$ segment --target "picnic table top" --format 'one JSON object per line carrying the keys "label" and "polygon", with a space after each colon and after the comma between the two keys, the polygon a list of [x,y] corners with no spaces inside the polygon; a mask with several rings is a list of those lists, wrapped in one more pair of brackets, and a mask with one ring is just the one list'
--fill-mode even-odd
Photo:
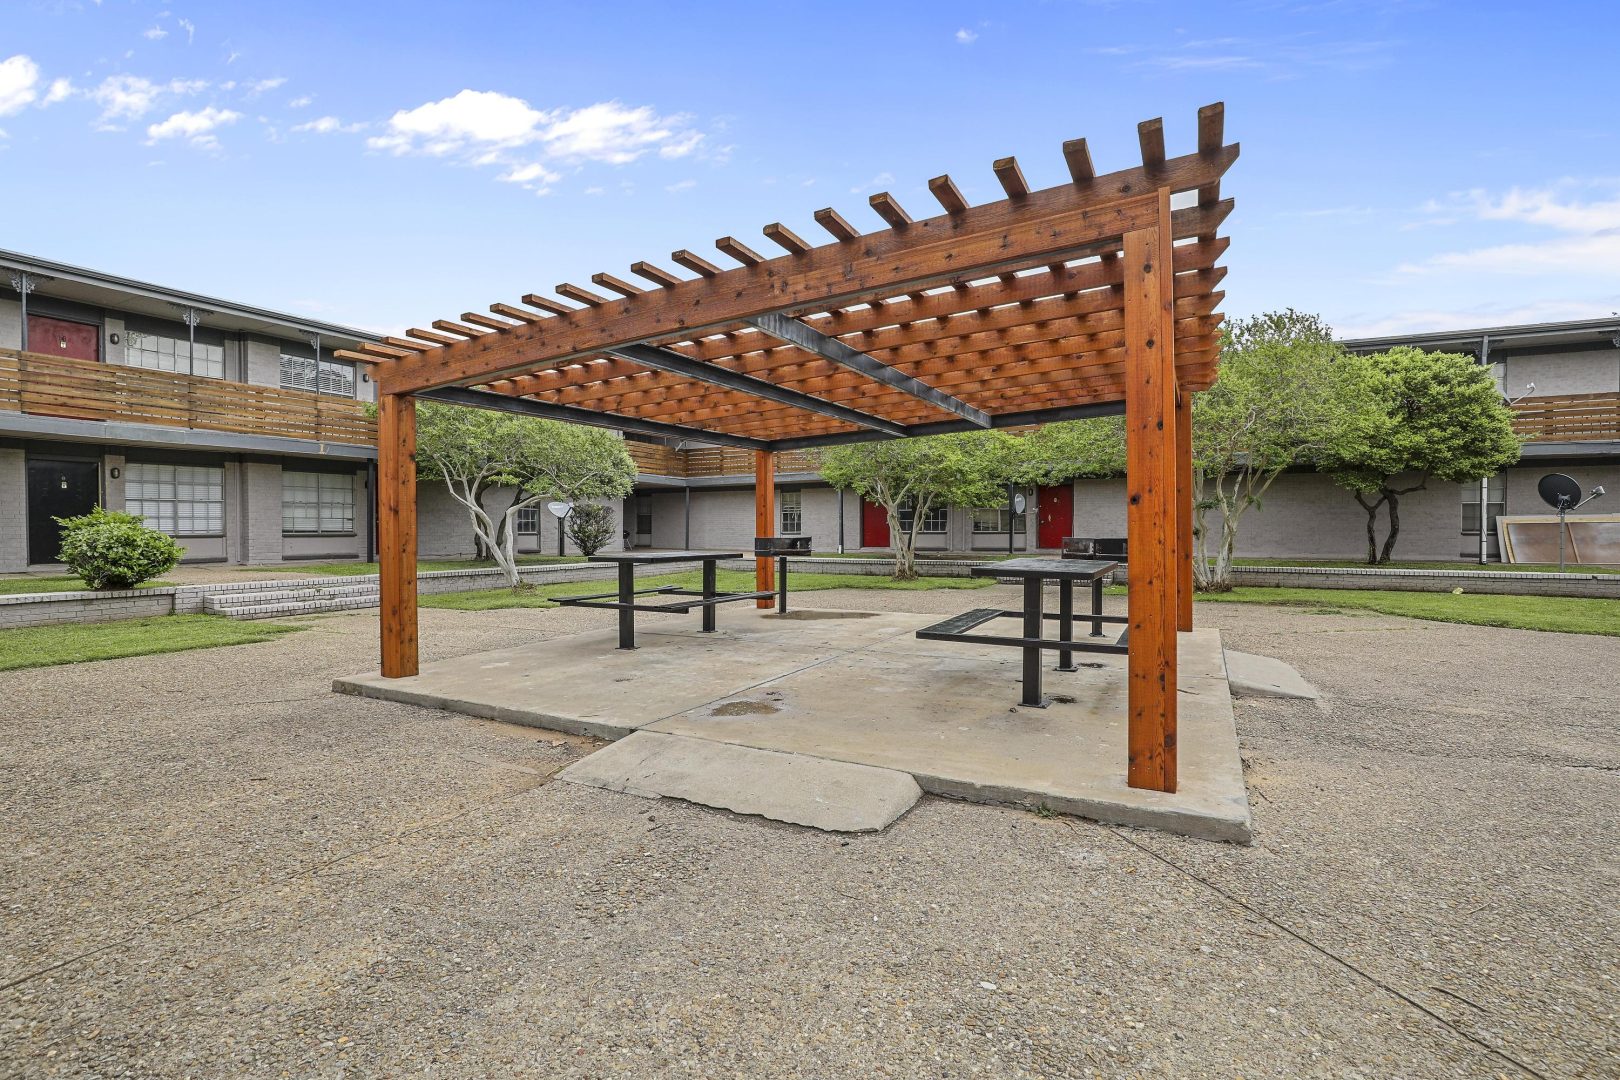
{"label": "picnic table top", "polygon": [[724,559],[739,559],[744,556],[739,552],[667,551],[649,551],[641,552],[632,551],[593,555],[588,557],[587,561],[594,562],[631,563],[687,562],[699,560]]}
{"label": "picnic table top", "polygon": [[974,566],[971,571],[972,576],[1003,577],[1034,577],[1091,581],[1119,569],[1120,565],[1117,561],[1030,557],[1012,559]]}

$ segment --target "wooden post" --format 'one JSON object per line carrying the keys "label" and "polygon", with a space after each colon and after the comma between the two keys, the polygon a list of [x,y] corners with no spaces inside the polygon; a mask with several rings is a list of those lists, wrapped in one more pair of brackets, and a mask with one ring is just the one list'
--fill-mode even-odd
{"label": "wooden post", "polygon": [[[765,450],[755,450],[755,536],[760,537],[772,537],[776,536],[775,519],[775,466],[773,453]],[[775,587],[775,572],[772,557],[756,557],[756,591],[772,591]],[[773,607],[773,601],[765,598],[756,599],[756,608],[763,610]]]}
{"label": "wooden post", "polygon": [[1177,598],[1179,570],[1175,561],[1179,524],[1176,503],[1176,471],[1173,280],[1170,258],[1168,191],[1160,191],[1159,225],[1124,234],[1124,297],[1129,579],[1128,730],[1128,785],[1170,792],[1176,791]]}
{"label": "wooden post", "polygon": [[416,566],[417,562],[416,447],[416,415],[414,397],[402,394],[381,394],[378,401],[378,549],[380,593],[381,674],[386,678],[399,678],[418,674],[417,601]]}
{"label": "wooden post", "polygon": [[1193,627],[1193,561],[1195,548],[1193,538],[1192,415],[1192,391],[1180,388],[1177,395],[1176,422],[1176,476],[1179,574],[1177,627],[1181,631],[1191,631]]}

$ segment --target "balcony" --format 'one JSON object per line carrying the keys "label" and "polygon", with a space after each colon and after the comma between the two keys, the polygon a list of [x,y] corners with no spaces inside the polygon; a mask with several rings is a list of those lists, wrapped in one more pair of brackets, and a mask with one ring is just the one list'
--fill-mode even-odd
{"label": "balcony", "polygon": [[1550,443],[1620,441],[1620,392],[1528,398],[1513,405],[1515,433],[1530,443]]}
{"label": "balcony", "polygon": [[[681,450],[659,444],[627,441],[626,448],[640,473],[677,478],[704,478],[754,475],[755,458],[752,450],[711,447]],[[812,451],[786,451],[775,454],[777,473],[804,473],[819,471],[819,459]]]}
{"label": "balcony", "polygon": [[376,424],[359,402],[309,393],[203,377],[5,349],[0,349],[0,414],[8,412],[76,420],[112,422],[367,446],[376,444]]}

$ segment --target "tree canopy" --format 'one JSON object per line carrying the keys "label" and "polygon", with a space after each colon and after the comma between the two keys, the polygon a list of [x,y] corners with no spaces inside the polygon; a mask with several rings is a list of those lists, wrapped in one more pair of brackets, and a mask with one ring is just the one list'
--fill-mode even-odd
{"label": "tree canopy", "polygon": [[[1359,396],[1370,405],[1348,418],[1345,434],[1317,457],[1318,466],[1351,492],[1367,514],[1368,563],[1389,562],[1399,533],[1399,500],[1402,495],[1425,488],[1430,479],[1456,484],[1491,476],[1520,459],[1520,441],[1512,430],[1512,415],[1489,371],[1467,355],[1431,352],[1405,346],[1356,359],[1354,370]],[[1387,507],[1389,528],[1382,546],[1377,541],[1378,510]]]}
{"label": "tree canopy", "polygon": [[881,441],[833,448],[822,453],[821,474],[835,488],[850,490],[885,510],[896,559],[896,579],[915,578],[915,538],[929,509],[941,506],[987,506],[999,500],[1007,461],[1007,435],[992,431],[976,431],[934,436]]}
{"label": "tree canopy", "polygon": [[[417,406],[417,467],[422,479],[444,481],[451,495],[467,510],[481,547],[501,566],[512,586],[519,584],[515,555],[515,518],[521,510],[548,498],[577,502],[624,497],[630,493],[637,473],[619,435],[606,430],[422,400]],[[506,509],[493,515],[484,504],[485,495],[495,487],[511,488],[514,493]]]}

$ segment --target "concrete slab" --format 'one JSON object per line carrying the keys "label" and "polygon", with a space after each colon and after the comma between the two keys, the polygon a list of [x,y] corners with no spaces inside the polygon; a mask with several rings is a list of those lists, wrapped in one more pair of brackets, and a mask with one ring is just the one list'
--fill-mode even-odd
{"label": "concrete slab", "polygon": [[1100,653],[1082,657],[1079,673],[1046,672],[1045,688],[1052,706],[1041,710],[1018,707],[1020,671],[1015,650],[982,646],[999,657],[942,654],[938,642],[900,642],[832,659],[753,689],[654,723],[650,730],[905,770],[929,793],[977,801],[1036,806],[1110,823],[1160,828],[1201,838],[1246,843],[1251,839],[1249,809],[1218,632],[1204,629],[1180,636],[1178,755],[1180,792],[1170,795],[1127,787],[1124,658]]}
{"label": "concrete slab", "polygon": [[652,798],[667,797],[832,832],[876,832],[898,819],[922,796],[922,790],[907,772],[758,749],[642,730],[611,744],[561,771],[559,780]]}
{"label": "concrete slab", "polygon": [[1318,700],[1320,695],[1316,688],[1303,678],[1296,669],[1281,660],[1256,654],[1225,650],[1225,661],[1230,689],[1233,697],[1262,697],[1291,699]]}
{"label": "concrete slab", "polygon": [[388,681],[372,675],[337,681],[336,690],[611,739],[643,731],[908,773],[925,791],[964,799],[1051,809],[1104,822],[1157,828],[1215,840],[1249,842],[1249,810],[1219,633],[1208,629],[1180,635],[1178,747],[1180,790],[1172,795],[1127,787],[1124,657],[1080,653],[1078,673],[1046,672],[1045,691],[1054,703],[1044,711],[1019,707],[1019,653],[1013,649],[916,640],[914,633],[940,616],[903,613],[729,613],[719,634],[703,635],[686,622],[646,620],[639,651],[621,653],[610,630],[545,640],[429,664],[414,678]]}

